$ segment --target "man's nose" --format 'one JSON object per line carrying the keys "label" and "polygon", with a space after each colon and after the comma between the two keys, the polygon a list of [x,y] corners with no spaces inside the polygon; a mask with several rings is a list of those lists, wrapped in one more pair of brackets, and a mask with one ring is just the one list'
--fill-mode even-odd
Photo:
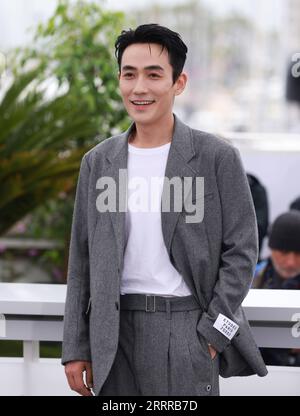
{"label": "man's nose", "polygon": [[134,85],[133,92],[135,94],[142,94],[147,92],[147,88],[145,80],[143,77],[137,77],[136,81]]}
{"label": "man's nose", "polygon": [[286,257],[286,265],[289,267],[295,267],[296,263],[296,254],[294,252],[290,252]]}

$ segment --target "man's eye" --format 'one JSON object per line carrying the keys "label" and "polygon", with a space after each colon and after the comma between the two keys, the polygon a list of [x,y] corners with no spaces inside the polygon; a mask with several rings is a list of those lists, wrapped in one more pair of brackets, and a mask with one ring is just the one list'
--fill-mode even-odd
{"label": "man's eye", "polygon": [[153,78],[159,78],[159,75],[154,73],[149,75],[149,76]]}
{"label": "man's eye", "polygon": [[134,75],[131,73],[126,73],[122,75],[125,76],[123,77],[129,78]]}

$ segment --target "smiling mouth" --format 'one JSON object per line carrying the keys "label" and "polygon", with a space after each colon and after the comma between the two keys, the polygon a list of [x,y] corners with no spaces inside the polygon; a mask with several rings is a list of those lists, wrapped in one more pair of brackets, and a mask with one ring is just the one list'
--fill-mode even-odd
{"label": "smiling mouth", "polygon": [[152,100],[130,100],[131,103],[135,105],[140,106],[150,105],[154,103],[156,101]]}

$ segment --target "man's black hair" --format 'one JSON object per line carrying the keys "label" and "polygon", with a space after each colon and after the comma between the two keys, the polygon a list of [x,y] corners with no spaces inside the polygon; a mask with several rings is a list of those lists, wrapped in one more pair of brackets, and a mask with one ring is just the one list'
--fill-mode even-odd
{"label": "man's black hair", "polygon": [[134,31],[133,29],[123,30],[115,42],[115,55],[118,62],[119,69],[121,72],[121,62],[124,51],[130,45],[138,43],[154,43],[162,46],[162,50],[166,48],[169,55],[169,61],[173,69],[173,84],[177,80],[183,69],[185,62],[188,49],[184,42],[182,40],[179,34],[163,26],[156,24],[146,24],[138,26]]}

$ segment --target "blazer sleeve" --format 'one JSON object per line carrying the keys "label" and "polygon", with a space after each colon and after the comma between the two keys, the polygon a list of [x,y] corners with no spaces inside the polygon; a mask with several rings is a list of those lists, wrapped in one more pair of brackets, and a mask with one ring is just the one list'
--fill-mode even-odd
{"label": "blazer sleeve", "polygon": [[[222,246],[218,278],[214,288],[213,295],[207,309],[202,315],[197,324],[197,329],[218,352],[222,352],[232,340],[226,336],[218,329],[214,327],[217,318],[223,315],[239,325],[234,314],[241,305],[251,286],[258,257],[258,236],[256,216],[253,202],[246,174],[243,167],[239,151],[230,144],[216,167],[216,176],[221,205],[222,219]],[[238,335],[238,330],[234,336]]]}
{"label": "blazer sleeve", "polygon": [[64,324],[62,350],[62,356],[61,361],[63,365],[67,362],[76,360],[91,361],[89,338],[89,327],[87,311],[90,297],[89,290],[89,261],[88,238],[87,210],[88,200],[88,190],[90,170],[86,159],[86,155],[84,155],[81,162],[80,170],[77,184],[73,214],[69,252],[69,256],[67,278],[67,290],[64,317]]}

